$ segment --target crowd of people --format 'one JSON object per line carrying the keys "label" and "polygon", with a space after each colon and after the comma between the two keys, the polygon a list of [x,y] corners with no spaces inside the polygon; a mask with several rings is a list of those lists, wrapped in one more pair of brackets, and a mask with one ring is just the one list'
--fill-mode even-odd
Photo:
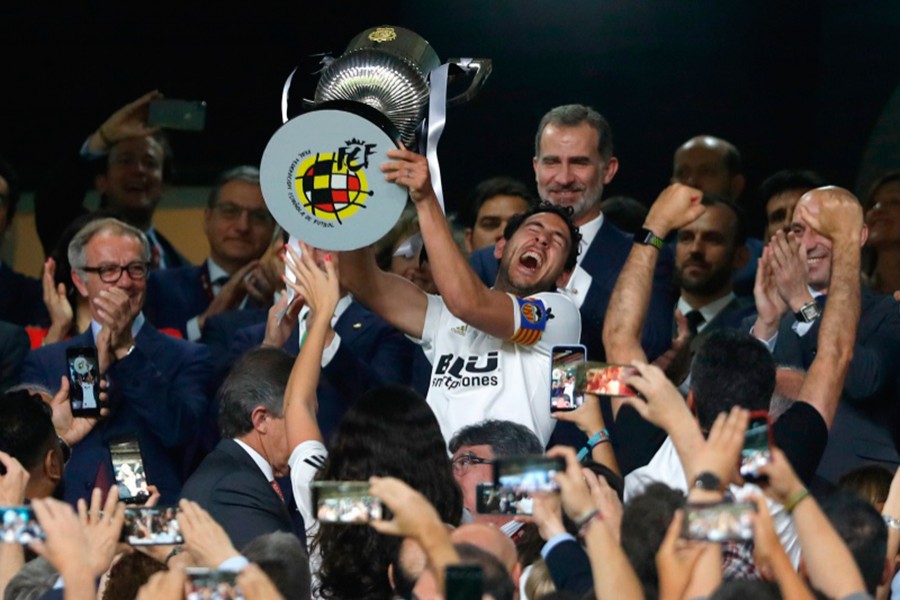
{"label": "crowd of people", "polygon": [[[212,186],[202,222],[210,256],[194,266],[153,225],[170,174],[173,152],[164,132],[145,123],[153,91],[115,111],[41,180],[35,192],[35,220],[46,259],[41,279],[29,278],[0,262],[0,502],[9,516],[0,545],[0,586],[5,598],[359,598],[627,599],[650,598],[900,598],[900,260],[900,171],[883,175],[863,199],[809,170],[780,170],[749,192],[738,147],[721,138],[701,134],[674,148],[671,181],[652,202],[602,196],[619,169],[610,125],[593,107],[576,104],[553,107],[537,126],[533,163],[536,188],[502,175],[473,186],[473,195],[449,216],[432,188],[427,158],[404,148],[389,150],[383,178],[408,190],[409,204],[393,229],[374,245],[341,253],[291,240],[269,213],[254,165],[229,167]],[[596,395],[576,378],[554,382],[573,399],[562,407],[554,401],[553,356],[574,347],[616,381]],[[0,236],[10,226],[21,190],[13,167],[0,160]],[[88,415],[73,397],[86,376],[72,358],[96,363],[101,381],[87,381],[94,402]],[[142,479],[145,493],[129,494],[115,446],[128,444],[128,464]],[[540,486],[513,486],[500,465],[528,465],[522,478]],[[133,534],[127,533],[158,521],[166,535]],[[28,517],[38,523],[24,541],[16,533]],[[103,199],[97,211],[83,206],[90,190]],[[753,458],[752,470],[740,471],[742,456]]]}

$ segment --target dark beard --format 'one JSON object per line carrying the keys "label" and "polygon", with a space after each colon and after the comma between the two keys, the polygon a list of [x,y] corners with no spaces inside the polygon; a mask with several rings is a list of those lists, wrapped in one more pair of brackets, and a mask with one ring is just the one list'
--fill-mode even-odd
{"label": "dark beard", "polygon": [[715,295],[732,286],[733,271],[730,268],[724,267],[718,270],[712,271],[704,278],[696,280],[690,281],[685,280],[682,276],[682,269],[676,269],[674,278],[676,284],[679,288],[696,295],[701,296],[710,296]]}

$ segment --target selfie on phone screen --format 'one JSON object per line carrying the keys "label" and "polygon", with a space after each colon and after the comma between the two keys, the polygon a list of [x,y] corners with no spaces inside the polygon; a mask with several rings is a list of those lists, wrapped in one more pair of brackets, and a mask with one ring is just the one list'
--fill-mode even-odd
{"label": "selfie on phone screen", "polygon": [[721,502],[716,504],[706,505],[690,505],[686,507],[682,537],[690,539],[703,540],[714,542],[752,540],[754,532],[752,515],[756,512],[756,506],[749,502]]}

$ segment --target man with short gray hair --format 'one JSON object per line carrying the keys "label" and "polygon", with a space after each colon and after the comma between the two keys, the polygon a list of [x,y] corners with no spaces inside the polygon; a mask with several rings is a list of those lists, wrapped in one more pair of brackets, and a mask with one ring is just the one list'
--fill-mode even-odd
{"label": "man with short gray hair", "polygon": [[199,341],[207,318],[230,310],[248,307],[267,308],[272,303],[276,273],[266,270],[260,260],[276,239],[276,223],[266,208],[259,181],[259,171],[256,167],[244,165],[224,171],[219,177],[209,196],[203,219],[203,229],[210,247],[209,258],[200,266],[188,265],[172,269],[156,270],[148,277],[146,315],[156,327],[178,329],[187,340]]}
{"label": "man with short gray hair", "polygon": [[174,458],[180,455],[199,427],[208,406],[207,388],[212,366],[206,348],[162,334],[146,321],[142,312],[151,248],[143,232],[116,219],[108,218],[90,222],[74,236],[69,248],[73,284],[80,294],[88,299],[92,320],[90,328],[78,336],[31,351],[25,360],[21,380],[56,390],[68,372],[66,350],[75,347],[96,349],[101,375],[109,380],[110,415],[100,419],[90,432],[72,448],[72,455],[65,472],[65,499],[73,503],[80,498],[89,498],[94,485],[108,489],[114,482],[109,447],[110,440],[123,436],[135,437],[140,446],[148,481],[160,490],[162,503],[173,502],[182,488],[182,465]]}
{"label": "man with short gray hair", "polygon": [[288,460],[293,449],[289,446],[283,413],[284,394],[295,359],[281,349],[261,347],[249,351],[237,361],[219,391],[219,423],[221,440],[187,481],[181,495],[198,503],[225,529],[234,545],[239,548],[260,535],[280,531],[301,535],[305,532],[298,512],[289,510],[277,479],[288,474]]}

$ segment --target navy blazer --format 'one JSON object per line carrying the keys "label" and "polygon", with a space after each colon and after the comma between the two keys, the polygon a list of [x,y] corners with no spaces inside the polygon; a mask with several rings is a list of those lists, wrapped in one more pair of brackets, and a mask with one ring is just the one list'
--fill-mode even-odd
{"label": "navy blazer", "polygon": [[233,440],[225,439],[220,441],[185,483],[180,496],[199,503],[225,530],[236,549],[243,549],[249,542],[262,535],[278,531],[297,534],[305,546],[305,529],[299,512],[292,513],[285,502],[281,500],[251,456]]}
{"label": "navy blazer", "polygon": [[[65,500],[74,504],[79,498],[89,499],[100,468],[105,471],[105,480],[111,484],[114,480],[108,446],[109,440],[120,435],[136,434],[141,447],[148,482],[158,487],[161,494],[160,504],[172,504],[178,499],[182,483],[182,452],[196,434],[207,411],[209,403],[207,389],[212,368],[207,348],[199,344],[184,341],[161,333],[146,322],[135,339],[135,348],[131,354],[113,364],[108,371],[111,414],[99,422],[84,439],[75,445],[65,471]],[[68,347],[95,345],[90,329],[78,336],[31,351],[26,359],[22,375],[22,382],[43,384],[52,390],[58,389],[61,376],[67,373],[65,352]]]}
{"label": "navy blazer", "polygon": [[[633,236],[618,229],[606,219],[581,260],[580,266],[593,278],[590,287],[580,309],[582,335],[581,342],[587,347],[588,360],[605,361],[605,352],[602,342],[603,323],[613,289],[633,244]],[[672,249],[666,244],[661,252],[654,275],[651,301],[642,335],[642,346],[651,361],[671,347],[671,320],[678,291],[673,284],[673,273],[674,257]],[[478,250],[471,255],[470,264],[483,282],[489,286],[494,286],[499,268],[498,260],[493,257],[494,245]]]}
{"label": "navy blazer", "polygon": [[[829,435],[828,443],[817,474],[829,482],[834,482],[846,472],[867,463],[878,462],[892,469],[900,465],[897,444],[900,409],[898,405],[897,371],[900,358],[900,317],[896,303],[891,296],[875,294],[863,287],[861,298],[861,313],[853,355],[844,384],[842,396]],[[797,321],[790,311],[782,317],[773,355],[777,364],[808,369],[816,355],[821,319],[817,319],[808,332],[802,337],[793,332],[792,325]]]}
{"label": "navy blazer", "polygon": [[0,320],[0,393],[19,382],[22,365],[26,356],[30,349],[30,340],[25,328]]}
{"label": "navy blazer", "polygon": [[[206,261],[200,266],[191,265],[152,271],[148,277],[144,313],[147,319],[158,328],[171,328],[179,330],[187,340],[187,322],[207,310],[211,302],[211,286],[208,290],[204,282],[204,276],[208,277],[208,265]],[[257,308],[258,304],[248,297],[247,308]]]}
{"label": "navy blazer", "polygon": [[43,300],[43,289],[41,280],[14,271],[5,263],[0,263],[0,321],[6,321],[23,327],[32,325],[43,326],[49,326],[49,316]]}
{"label": "navy blazer", "polygon": [[[335,323],[335,331],[341,338],[338,350],[330,362],[322,370],[317,392],[319,405],[318,420],[324,439],[328,439],[347,410],[355,400],[372,387],[389,383],[411,385],[414,352],[418,351],[416,345],[399,331],[354,300]],[[264,340],[266,323],[264,321],[242,328],[235,333],[224,362],[228,367],[244,352],[259,345]],[[294,357],[299,353],[299,333],[296,327],[283,348]]]}

